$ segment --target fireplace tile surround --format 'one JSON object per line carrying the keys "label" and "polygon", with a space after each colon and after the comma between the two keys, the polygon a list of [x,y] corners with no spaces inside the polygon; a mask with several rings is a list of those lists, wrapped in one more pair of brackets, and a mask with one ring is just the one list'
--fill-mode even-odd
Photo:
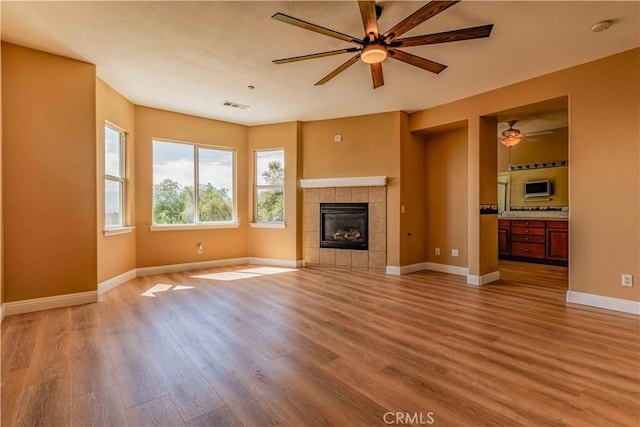
{"label": "fireplace tile surround", "polygon": [[[372,186],[304,188],[303,197],[304,202],[303,213],[303,254],[306,267],[316,267],[331,268],[358,271],[370,271],[384,273],[386,266],[386,185]],[[320,248],[320,203],[331,203],[334,202],[368,203],[369,211],[369,250],[336,249]]]}

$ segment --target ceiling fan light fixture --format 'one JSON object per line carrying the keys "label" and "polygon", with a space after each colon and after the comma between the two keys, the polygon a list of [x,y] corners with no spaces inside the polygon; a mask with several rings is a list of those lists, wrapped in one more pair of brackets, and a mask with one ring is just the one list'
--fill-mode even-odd
{"label": "ceiling fan light fixture", "polygon": [[610,20],[605,20],[597,23],[591,26],[590,31],[593,32],[600,32],[605,31],[610,28],[614,21]]}
{"label": "ceiling fan light fixture", "polygon": [[368,64],[374,64],[379,63],[385,60],[387,56],[387,50],[383,45],[379,44],[371,44],[364,47],[361,54],[361,60]]}
{"label": "ceiling fan light fixture", "polygon": [[522,136],[509,136],[500,140],[500,141],[504,146],[509,147],[515,146],[517,144],[522,140]]}

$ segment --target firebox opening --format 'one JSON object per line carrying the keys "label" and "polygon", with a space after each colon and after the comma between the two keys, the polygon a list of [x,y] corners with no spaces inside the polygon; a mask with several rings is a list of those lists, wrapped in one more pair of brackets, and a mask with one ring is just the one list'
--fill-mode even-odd
{"label": "firebox opening", "polygon": [[359,250],[368,250],[368,203],[321,203],[320,208],[320,248],[327,248],[352,249]]}

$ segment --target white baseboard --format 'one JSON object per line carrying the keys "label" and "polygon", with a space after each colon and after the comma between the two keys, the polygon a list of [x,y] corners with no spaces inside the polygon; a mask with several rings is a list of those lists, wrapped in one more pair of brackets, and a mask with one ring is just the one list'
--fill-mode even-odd
{"label": "white baseboard", "polygon": [[500,271],[496,271],[482,275],[475,275],[467,274],[467,284],[476,286],[480,286],[486,284],[496,281],[500,279]]}
{"label": "white baseboard", "polygon": [[468,268],[464,267],[436,263],[428,262],[424,262],[425,268],[423,269],[440,272],[457,275],[468,276]]}
{"label": "white baseboard", "polygon": [[401,275],[401,267],[399,266],[386,266],[385,273],[388,275]]}
{"label": "white baseboard", "polygon": [[79,305],[97,302],[97,290],[77,293],[53,296],[12,302],[3,303],[4,315],[8,316],[13,315],[44,310],[59,308],[70,306]]}
{"label": "white baseboard", "polygon": [[401,275],[424,270],[424,263],[418,263],[414,264],[401,266],[386,266],[385,273],[389,275]]}
{"label": "white baseboard", "polygon": [[189,263],[176,264],[146,267],[137,268],[137,277],[147,276],[149,275],[160,274],[209,268],[227,266],[246,264],[248,263],[248,257],[243,257],[239,258],[206,261]]}
{"label": "white baseboard", "polygon": [[250,264],[254,264],[268,266],[272,266],[290,268],[301,268],[305,265],[303,260],[288,260],[267,258],[249,257],[247,262]]}
{"label": "white baseboard", "polygon": [[468,273],[468,268],[443,264],[428,262],[422,262],[409,265],[399,266],[386,266],[386,274],[391,275],[400,275],[407,274],[419,271],[427,270],[466,276]]}
{"label": "white baseboard", "polygon": [[99,283],[98,286],[98,296],[124,283],[137,277],[137,272],[136,268],[129,271]]}
{"label": "white baseboard", "polygon": [[640,302],[623,299],[609,297],[592,294],[573,291],[568,290],[566,296],[566,301],[569,303],[573,303],[622,312],[636,315],[640,315]]}

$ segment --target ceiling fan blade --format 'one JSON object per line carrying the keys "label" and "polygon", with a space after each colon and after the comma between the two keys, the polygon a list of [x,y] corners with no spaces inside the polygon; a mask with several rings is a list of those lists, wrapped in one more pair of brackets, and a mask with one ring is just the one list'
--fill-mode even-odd
{"label": "ceiling fan blade", "polygon": [[456,0],[454,1],[432,1],[428,3],[384,33],[383,38],[389,41],[398,37],[422,23],[427,20],[459,2],[461,0]]}
{"label": "ceiling fan blade", "polygon": [[378,39],[378,29],[375,6],[375,1],[371,0],[365,0],[363,1],[358,1],[358,3],[366,35],[373,33],[374,38]]}
{"label": "ceiling fan blade", "polygon": [[438,74],[446,68],[447,66],[406,52],[399,50],[393,49],[389,49],[390,54],[389,57],[393,59],[401,61],[425,70]]}
{"label": "ceiling fan blade", "polygon": [[393,47],[404,47],[428,45],[466,40],[488,37],[492,30],[493,24],[479,26],[433,34],[412,37],[401,39],[396,39],[392,44]]}
{"label": "ceiling fan blade", "polygon": [[337,68],[319,81],[314,86],[322,85],[326,83],[330,80],[335,77],[340,73],[355,63],[359,61],[360,57],[359,53],[353,57]]}
{"label": "ceiling fan blade", "polygon": [[277,13],[272,16],[272,18],[280,21],[286,23],[308,30],[331,37],[361,45],[363,45],[363,41],[354,37],[332,30],[295,18],[281,13]]}
{"label": "ceiling fan blade", "polygon": [[370,64],[372,76],[373,85],[374,89],[384,85],[384,80],[383,76],[382,63],[372,63],[374,64]]}
{"label": "ceiling fan blade", "polygon": [[552,134],[555,132],[551,131],[539,131],[537,132],[532,132],[524,134],[526,136],[524,137],[543,135]]}
{"label": "ceiling fan blade", "polygon": [[336,50],[317,53],[281,59],[271,61],[276,64],[283,64],[317,58],[335,55],[344,53],[355,52],[361,49],[355,47],[349,48]]}

